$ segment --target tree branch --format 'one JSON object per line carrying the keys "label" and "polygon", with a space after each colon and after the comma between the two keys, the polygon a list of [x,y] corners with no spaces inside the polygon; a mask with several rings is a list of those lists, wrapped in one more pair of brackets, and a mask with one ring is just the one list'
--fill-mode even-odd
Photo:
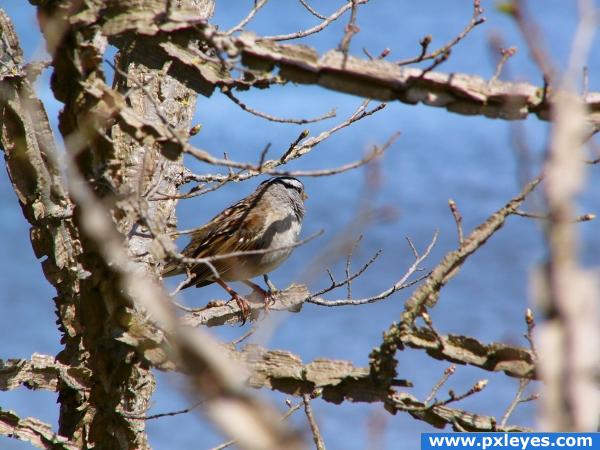
{"label": "tree branch", "polygon": [[71,367],[63,364],[51,356],[34,353],[30,360],[16,359],[0,360],[0,391],[6,391],[14,389],[22,385],[30,389],[37,390],[39,389],[51,391],[57,391],[59,382],[64,384],[70,388],[79,391],[85,390],[89,375],[83,368]]}
{"label": "tree branch", "polygon": [[51,426],[37,419],[29,417],[24,419],[19,418],[16,414],[11,411],[0,410],[0,435],[10,437],[27,442],[38,448],[50,450],[57,450],[61,449],[68,450],[76,450],[81,448],[68,440],[68,439],[53,432]]}
{"label": "tree branch", "polygon": [[512,199],[502,208],[493,214],[467,236],[457,250],[449,252],[444,258],[433,270],[425,283],[418,288],[405,303],[405,308],[402,314],[400,323],[393,323],[384,334],[384,339],[381,345],[370,354],[372,374],[384,383],[386,379],[393,379],[396,375],[396,364],[395,355],[397,348],[402,346],[402,338],[411,333],[416,319],[428,308],[432,308],[436,304],[442,288],[460,269],[463,263],[497,231],[503,226],[508,216],[513,215],[528,195],[540,182],[542,178],[537,178],[525,186],[521,193]]}
{"label": "tree branch", "polygon": [[[174,22],[165,21],[160,10],[141,18],[137,15],[129,17],[120,6],[117,14],[107,10],[103,18],[103,30],[115,46],[121,47],[132,39],[144,36],[147,41],[150,35],[157,50],[146,56],[156,61],[174,60],[183,70],[175,70],[174,75],[205,95],[210,95],[216,87],[225,86],[236,87],[237,83],[221,65],[197,67],[197,57],[194,52],[170,41],[168,36],[176,36],[180,43],[202,35],[218,51],[225,53],[231,58],[241,57],[242,64],[249,70],[263,74],[272,71],[276,65],[280,68],[278,75],[282,79],[303,84],[317,84],[329,89],[384,101],[397,100],[409,104],[422,103],[426,105],[445,108],[449,111],[467,115],[479,115],[510,120],[523,119],[533,113],[543,120],[549,120],[552,99],[543,95],[544,89],[525,83],[497,82],[491,83],[479,77],[457,73],[445,74],[431,71],[425,74],[418,68],[404,68],[383,60],[363,60],[349,56],[344,67],[344,54],[339,51],[331,51],[321,56],[312,48],[304,46],[284,45],[247,33],[237,37],[225,36],[206,23],[178,21]],[[600,125],[600,93],[588,93],[585,100],[589,123]],[[353,6],[349,1],[345,6],[349,10]],[[243,87],[248,88],[248,83],[242,83]]]}
{"label": "tree branch", "polygon": [[[383,402],[386,409],[392,414],[401,411],[410,413],[414,418],[424,421],[438,428],[457,424],[464,429],[472,431],[526,431],[526,428],[509,425],[501,428],[497,427],[496,420],[492,417],[479,415],[441,405],[428,405],[409,394],[386,388],[371,377],[368,368],[357,368],[347,361],[323,359],[317,359],[308,364],[303,364],[299,357],[287,351],[270,350],[254,345],[248,345],[240,352],[230,349],[230,357],[244,363],[250,371],[249,385],[255,388],[267,388],[300,397],[304,394],[310,394],[316,389],[321,390],[323,400],[336,404],[346,401],[355,402]],[[408,386],[410,382],[395,379],[392,386]]]}
{"label": "tree branch", "polygon": [[490,371],[501,371],[511,377],[532,379],[536,378],[533,352],[526,349],[499,343],[484,344],[471,337],[458,335],[434,335],[432,331],[427,328],[415,328],[400,338],[401,343],[407,347],[425,350],[428,355],[436,359],[462,364],[466,364]]}

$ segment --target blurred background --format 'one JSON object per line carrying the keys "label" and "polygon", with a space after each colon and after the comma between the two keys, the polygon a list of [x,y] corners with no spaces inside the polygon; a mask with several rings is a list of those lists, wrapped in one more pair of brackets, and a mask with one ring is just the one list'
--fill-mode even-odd
{"label": "blurred background", "polygon": [[[457,246],[456,227],[448,207],[448,199],[455,199],[462,214],[465,234],[518,192],[526,180],[519,175],[524,169],[514,144],[516,136],[528,147],[531,175],[537,174],[547,140],[548,124],[533,117],[518,123],[452,114],[442,109],[393,103],[384,110],[341,131],[288,168],[305,170],[333,167],[361,158],[374,144],[382,144],[397,130],[403,134],[377,165],[381,183],[371,204],[395,212],[361,230],[364,237],[355,253],[354,266],[359,268],[378,248],[384,251],[379,259],[353,286],[354,297],[370,296],[392,285],[412,263],[412,254],[404,239],[407,235],[421,251],[428,245],[436,229],[441,230],[438,244],[422,267],[433,268],[445,253]],[[533,306],[529,283],[533,269],[545,259],[540,224],[527,218],[511,217],[505,227],[465,264],[460,273],[448,284],[431,316],[439,332],[469,335],[487,343],[497,341],[526,347],[524,310]],[[255,161],[266,144],[271,143],[271,158],[282,154],[305,127],[314,136],[349,117],[363,100],[316,87],[288,85],[236,94],[248,106],[280,117],[311,118],[335,108],[338,117],[304,126],[273,123],[246,113],[218,92],[210,98],[199,97],[195,121],[203,127],[192,143],[220,157],[225,151],[232,160]],[[0,177],[0,208],[4,231],[0,239],[5,257],[0,259],[0,358],[28,358],[33,353],[56,354],[60,349],[53,308],[54,289],[47,282],[29,244],[29,227],[22,215],[6,174]],[[358,366],[367,366],[370,349],[380,344],[382,333],[400,314],[410,288],[376,304],[356,307],[327,308],[306,304],[300,314],[275,314],[249,341],[294,352],[306,362],[318,357],[350,360]],[[432,35],[431,50],[444,45],[463,29],[472,16],[472,0],[440,0],[414,1],[379,0],[360,7],[357,22],[361,30],[352,40],[351,53],[364,58],[363,47],[376,55],[389,46],[391,61],[419,55],[421,37]],[[325,235],[301,247],[270,277],[279,288],[294,282],[307,282],[314,291],[328,284],[321,258],[323,248],[354,220],[368,175],[364,168],[332,177],[303,179],[309,197],[303,233],[304,237],[324,228]],[[419,448],[419,433],[432,428],[404,414],[388,415],[379,404],[329,404],[316,399],[312,404],[326,444],[333,449]],[[517,54],[507,62],[501,79],[524,81],[541,86],[542,81],[512,20],[496,10],[493,1],[482,1],[487,22],[473,30],[437,71],[473,74],[489,79],[494,73],[498,55],[490,48],[490,40],[501,38],[505,46],[517,46]],[[461,365],[440,394],[444,398],[449,388],[462,393],[483,377],[490,380],[487,389],[454,406],[473,412],[500,417],[516,392],[518,380]],[[227,440],[194,413],[148,421],[149,440],[155,448],[209,449]],[[561,0],[528,3],[556,67],[564,68],[577,22],[577,2]],[[230,185],[210,194],[179,202],[180,228],[198,227],[233,202],[250,193],[262,178]],[[318,21],[295,0],[269,2],[247,28],[261,35],[287,33],[311,27]],[[409,392],[423,400],[449,364],[431,360],[421,351],[407,350],[397,355],[399,376],[415,382]],[[56,425],[58,413],[55,394],[18,389],[0,394],[0,407]],[[27,61],[47,59],[33,8],[26,2],[0,0],[15,24]],[[151,414],[189,407],[182,376],[158,373],[158,385]],[[597,269],[600,259],[600,237],[597,220],[579,225],[582,258],[586,266]],[[238,23],[254,4],[249,0],[218,1],[213,22],[225,30]],[[580,197],[580,213],[600,213],[600,166],[587,166],[587,187]],[[322,52],[338,46],[348,19],[346,15],[323,32],[302,41]],[[225,298],[219,287],[183,291],[181,298],[188,306],[200,306],[212,298]],[[48,87],[49,71],[44,72],[36,85],[55,127],[59,106]],[[597,35],[589,59],[589,91],[600,91],[600,41]],[[535,402],[519,406],[509,422],[529,427],[535,424]],[[233,339],[248,330],[248,326],[211,329],[223,339]],[[341,2],[313,0],[309,3],[322,14],[331,14]],[[30,445],[0,437],[0,448],[21,449]],[[289,419],[310,436],[305,418],[300,411]],[[261,391],[285,412],[285,395]],[[214,172],[214,168],[191,160],[187,164],[196,173]],[[330,267],[342,278],[343,267],[339,260]],[[327,295],[328,299],[344,298],[344,289]],[[531,201],[525,209],[535,209]]]}

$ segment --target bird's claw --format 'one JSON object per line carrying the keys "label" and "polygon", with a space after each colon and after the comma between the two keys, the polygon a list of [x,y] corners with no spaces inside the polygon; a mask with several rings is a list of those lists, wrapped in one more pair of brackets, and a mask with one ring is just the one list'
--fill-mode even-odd
{"label": "bird's claw", "polygon": [[269,306],[273,305],[275,303],[276,299],[276,293],[270,290],[267,291],[261,288],[259,287],[261,286],[256,286],[255,290],[259,293],[258,294],[262,296],[264,301],[264,307],[266,314],[269,310]]}
{"label": "bird's claw", "polygon": [[246,322],[248,318],[250,315],[250,306],[247,300],[237,294],[232,296],[232,300],[235,300],[236,303],[240,309],[241,314],[242,318],[242,322],[240,326],[243,326]]}

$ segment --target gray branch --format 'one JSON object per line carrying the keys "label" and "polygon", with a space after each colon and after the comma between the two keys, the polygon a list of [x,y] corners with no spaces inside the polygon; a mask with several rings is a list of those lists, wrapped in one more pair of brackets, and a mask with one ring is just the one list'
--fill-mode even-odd
{"label": "gray branch", "polygon": [[[493,417],[479,415],[441,405],[429,405],[418,400],[410,394],[389,389],[379,383],[370,376],[368,367],[356,367],[348,361],[324,359],[317,359],[305,365],[300,358],[288,351],[270,350],[254,345],[248,345],[240,352],[230,349],[230,357],[244,363],[249,371],[249,385],[255,388],[267,388],[300,397],[304,394],[309,394],[316,389],[322,390],[322,397],[325,401],[338,404],[344,401],[373,403],[382,402],[387,410],[393,414],[400,412],[407,412],[417,419],[424,421],[438,428],[443,428],[448,425],[454,426],[473,431],[526,431],[526,428],[509,425],[499,429]],[[395,380],[393,386],[411,386],[410,382],[403,380]]]}
{"label": "gray branch", "polygon": [[13,438],[30,443],[37,448],[57,450],[59,449],[72,450],[77,450],[79,447],[64,437],[57,434],[52,430],[51,426],[37,419],[29,417],[22,419],[13,412],[0,410],[0,435]]}
{"label": "gray branch", "polygon": [[[363,60],[349,55],[345,65],[343,52],[331,51],[321,55],[306,45],[286,45],[263,39],[250,33],[243,33],[237,38],[218,32],[214,27],[193,17],[178,17],[176,21],[165,20],[159,3],[155,10],[142,18],[134,9],[127,11],[120,5],[116,11],[105,10],[103,30],[116,47],[124,47],[131,39],[144,38],[154,49],[145,56],[157,63],[172,61],[177,67],[173,74],[203,95],[210,95],[216,87],[247,88],[253,85],[240,79],[234,79],[230,72],[240,56],[242,65],[252,71],[257,83],[267,83],[274,79],[291,81],[302,84],[316,84],[326,88],[363,97],[387,101],[397,100],[409,104],[421,103],[465,115],[478,115],[509,120],[523,119],[532,113],[543,120],[549,120],[554,95],[544,96],[542,87],[524,83],[488,81],[480,77],[458,73],[449,74],[399,66],[384,60]],[[600,122],[600,93],[587,93],[583,99],[590,123],[597,127]],[[199,35],[221,55],[221,60],[201,54],[191,47],[186,48],[180,43],[196,39]],[[276,76],[271,73],[275,67],[280,68]],[[176,35],[180,45],[173,43]]]}
{"label": "gray branch", "polygon": [[30,389],[39,390],[57,391],[59,382],[63,383],[70,388],[79,391],[84,391],[89,375],[83,368],[71,367],[64,365],[51,356],[34,353],[30,360],[16,359],[0,360],[0,391],[6,391],[14,389],[20,386],[24,386]]}

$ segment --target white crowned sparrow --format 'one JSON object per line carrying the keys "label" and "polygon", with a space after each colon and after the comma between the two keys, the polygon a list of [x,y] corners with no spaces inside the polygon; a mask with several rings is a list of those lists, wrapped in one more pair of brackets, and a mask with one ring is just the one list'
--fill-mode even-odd
{"label": "white crowned sparrow", "polygon": [[164,277],[188,273],[192,275],[183,288],[192,286],[201,287],[216,282],[226,290],[238,304],[242,312],[244,322],[249,313],[249,308],[246,301],[225,283],[229,281],[242,281],[263,296],[267,306],[271,299],[271,294],[248,279],[268,273],[280,265],[291,253],[299,235],[305,210],[303,202],[307,197],[302,183],[293,177],[277,177],[262,182],[253,193],[221,212],[205,225],[193,232],[190,243],[183,249],[182,254],[188,258],[206,258],[222,256],[236,252],[265,251],[261,253],[240,254],[210,261],[218,276],[208,264],[204,263],[185,265],[178,261],[168,262],[163,270]]}

